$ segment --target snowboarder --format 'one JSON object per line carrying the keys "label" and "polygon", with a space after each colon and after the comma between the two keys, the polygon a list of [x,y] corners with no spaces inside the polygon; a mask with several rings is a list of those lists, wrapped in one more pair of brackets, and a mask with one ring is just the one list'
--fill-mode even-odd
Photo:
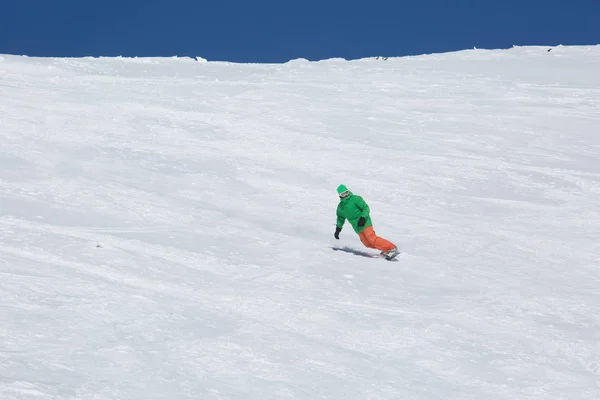
{"label": "snowboarder", "polygon": [[392,243],[381,237],[377,236],[372,226],[372,222],[370,216],[370,209],[368,205],[361,196],[353,194],[345,185],[339,185],[337,190],[340,200],[336,210],[337,218],[336,229],[334,235],[335,238],[339,240],[339,236],[346,219],[348,220],[364,245],[368,248],[380,250],[382,256],[389,260],[395,257],[398,253],[397,247]]}

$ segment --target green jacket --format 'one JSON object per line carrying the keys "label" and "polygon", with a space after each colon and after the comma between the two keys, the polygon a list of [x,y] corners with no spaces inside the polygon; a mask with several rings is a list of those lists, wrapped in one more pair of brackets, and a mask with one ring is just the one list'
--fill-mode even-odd
{"label": "green jacket", "polygon": [[[355,232],[359,234],[367,227],[372,226],[372,222],[370,216],[370,209],[368,205],[361,196],[355,195],[351,192],[347,197],[341,199],[336,211],[337,217],[337,222],[336,226],[341,229],[343,226],[346,218],[352,226]],[[362,227],[358,227],[358,221],[361,216],[366,219],[365,225]]]}

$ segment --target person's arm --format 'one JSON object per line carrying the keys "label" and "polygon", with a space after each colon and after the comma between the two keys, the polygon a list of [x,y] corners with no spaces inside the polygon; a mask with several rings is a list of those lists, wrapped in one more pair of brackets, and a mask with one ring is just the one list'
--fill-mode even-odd
{"label": "person's arm", "polygon": [[336,213],[337,219],[336,223],[336,227],[340,229],[340,231],[345,222],[345,218],[342,214],[339,207],[338,206]]}
{"label": "person's arm", "polygon": [[340,233],[345,222],[345,217],[342,215],[339,204],[336,213],[337,218],[336,225],[336,229],[334,235],[335,239],[339,239],[339,233]]}
{"label": "person's arm", "polygon": [[358,207],[361,212],[361,217],[362,215],[365,219],[369,217],[370,213],[370,209],[368,205],[364,200],[362,197],[358,196],[357,203],[356,201],[356,206]]}

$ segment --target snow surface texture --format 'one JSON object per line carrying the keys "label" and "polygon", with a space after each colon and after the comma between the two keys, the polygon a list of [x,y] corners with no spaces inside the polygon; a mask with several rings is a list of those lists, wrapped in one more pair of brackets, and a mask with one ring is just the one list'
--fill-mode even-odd
{"label": "snow surface texture", "polygon": [[[180,58],[148,59],[105,58],[46,59],[0,56],[0,399],[162,400],[211,399],[478,399],[596,400],[600,398],[600,46],[467,51],[417,57],[310,62],[300,60],[278,65],[246,65]],[[397,263],[361,256],[378,252],[364,248],[347,223],[338,242],[333,238],[337,187],[342,182],[371,205],[375,232],[396,243],[402,252]]]}

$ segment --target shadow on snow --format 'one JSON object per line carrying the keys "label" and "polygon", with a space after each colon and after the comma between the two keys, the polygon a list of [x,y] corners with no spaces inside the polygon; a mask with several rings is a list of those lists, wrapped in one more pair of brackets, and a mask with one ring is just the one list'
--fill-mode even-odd
{"label": "shadow on snow", "polygon": [[[375,254],[364,251],[357,250],[349,247],[347,246],[343,246],[345,247],[331,247],[332,250],[336,251],[340,251],[367,258],[380,258],[385,260],[385,258],[381,257],[379,254]],[[388,261],[393,262],[397,262],[399,261],[395,258],[391,260],[386,260]]]}
{"label": "shadow on snow", "polygon": [[377,254],[370,253],[363,251],[357,250],[346,246],[344,247],[330,247],[335,251],[341,251],[359,256],[370,258],[379,258],[381,257]]}

